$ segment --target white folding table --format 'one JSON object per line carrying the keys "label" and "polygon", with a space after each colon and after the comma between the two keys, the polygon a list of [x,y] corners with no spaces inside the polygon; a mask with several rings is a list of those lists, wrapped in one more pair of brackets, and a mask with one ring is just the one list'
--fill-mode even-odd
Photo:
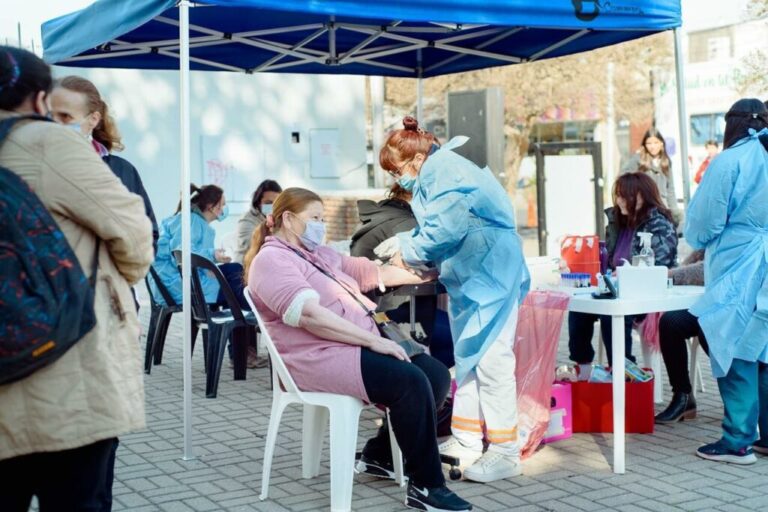
{"label": "white folding table", "polygon": [[614,473],[625,474],[625,347],[624,316],[689,309],[704,292],[704,287],[696,286],[675,286],[659,297],[644,299],[595,299],[587,289],[568,289],[572,296],[568,308],[570,312],[586,313],[598,315],[607,315],[612,317],[613,375],[612,379],[613,399],[614,459],[613,467]]}

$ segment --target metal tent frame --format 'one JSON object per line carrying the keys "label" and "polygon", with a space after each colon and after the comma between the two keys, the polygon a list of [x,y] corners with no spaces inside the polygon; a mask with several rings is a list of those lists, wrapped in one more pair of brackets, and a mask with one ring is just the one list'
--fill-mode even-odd
{"label": "metal tent frame", "polygon": [[[130,60],[141,57],[177,60],[180,74],[180,144],[182,208],[182,295],[184,304],[190,304],[190,154],[190,73],[192,69],[253,73],[257,72],[342,73],[408,77],[417,79],[417,118],[422,116],[422,78],[472,69],[527,62],[579,52],[671,29],[675,30],[675,48],[682,151],[687,154],[687,134],[685,118],[679,0],[659,0],[637,9],[656,21],[656,25],[642,22],[644,16],[638,16],[634,26],[623,26],[615,20],[604,26],[593,26],[597,13],[576,13],[577,22],[573,22],[571,2],[560,1],[545,8],[523,0],[426,0],[410,6],[396,1],[387,6],[365,6],[369,10],[404,14],[383,23],[379,20],[365,22],[371,12],[357,11],[354,23],[333,12],[362,7],[363,2],[348,0],[339,2],[308,0],[204,0],[197,4],[187,0],[134,0],[117,5],[102,0],[83,11],[46,22],[43,29],[46,60],[58,65],[82,67],[143,67],[155,69],[172,69],[168,62],[155,65]],[[253,9],[282,9],[296,16],[304,14],[314,19],[327,15],[327,21],[304,23],[246,31],[226,32],[190,22],[190,7],[197,9],[216,9],[220,7],[247,7]],[[526,14],[536,28],[563,34],[524,57],[493,49],[516,35],[524,36],[530,26],[523,24],[494,25],[478,21],[484,19],[511,19],[527,2],[532,14]],[[190,308],[184,308],[183,380],[184,384],[184,459],[194,458],[192,442],[191,333]],[[212,49],[237,45],[268,52],[268,56],[250,67],[190,54],[191,50]],[[125,36],[147,22],[178,29],[178,36],[132,42]],[[616,436],[614,472],[624,473],[624,436]],[[449,18],[454,15],[468,23],[423,22],[427,13]],[[604,38],[578,49],[565,50],[570,43],[578,43],[594,35]],[[88,17],[99,20],[100,26],[88,32],[81,28]],[[624,431],[624,417],[613,416],[616,432]],[[688,161],[683,159],[686,202],[688,197]],[[79,32],[81,37],[74,41],[50,41]],[[346,49],[341,40],[349,43],[349,34],[362,38]],[[412,53],[413,63],[392,62],[394,57],[408,57]],[[624,396],[624,385],[613,387],[615,396]],[[559,24],[567,10],[570,23],[566,28]],[[451,12],[437,11],[431,4],[443,4]],[[469,59],[477,59],[479,64],[473,67],[467,64]],[[623,35],[612,39],[605,39],[607,33]],[[179,20],[166,16],[175,9]],[[110,15],[116,18],[115,22],[103,23]],[[327,38],[321,49],[317,43]]]}

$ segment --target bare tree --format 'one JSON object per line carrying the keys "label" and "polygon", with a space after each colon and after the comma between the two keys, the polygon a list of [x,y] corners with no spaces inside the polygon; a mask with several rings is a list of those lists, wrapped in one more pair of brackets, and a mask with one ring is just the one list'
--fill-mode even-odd
{"label": "bare tree", "polygon": [[[749,91],[761,91],[768,90],[768,53],[761,49],[755,49],[742,60],[741,66],[735,76],[736,88],[740,94],[745,94]],[[768,17],[768,0],[751,0],[748,5],[747,10],[747,18],[750,20],[757,20]],[[766,29],[768,29],[768,23],[766,23]]]}
{"label": "bare tree", "polygon": [[[532,127],[552,108],[570,109],[574,119],[601,119],[605,116],[607,88],[607,63],[614,63],[615,105],[616,117],[634,120],[647,120],[653,116],[653,93],[649,70],[658,67],[672,66],[672,42],[670,33],[663,33],[613,46],[571,56],[432,78],[424,81],[425,104],[443,104],[447,92],[478,89],[497,86],[503,88],[505,93],[505,117],[507,190],[511,193],[515,191],[520,163],[527,153]],[[415,88],[412,80],[392,78],[386,81],[386,102],[403,111],[412,111],[415,100]]]}

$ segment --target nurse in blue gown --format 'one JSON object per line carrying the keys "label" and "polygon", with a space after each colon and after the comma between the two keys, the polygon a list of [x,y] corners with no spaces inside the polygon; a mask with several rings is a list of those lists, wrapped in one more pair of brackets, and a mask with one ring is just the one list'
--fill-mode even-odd
{"label": "nurse in blue gown", "polygon": [[768,145],[768,111],[763,103],[756,99],[742,99],[734,104],[725,117],[724,151],[712,161],[688,209],[686,217],[685,238],[694,249],[706,249],[705,270],[706,295],[689,311],[696,317],[709,343],[711,364],[724,404],[723,434],[721,440],[698,448],[697,455],[703,458],[739,464],[750,464],[756,461],[753,451],[768,454]]}
{"label": "nurse in blue gown", "polygon": [[[413,197],[411,205],[419,226],[412,231],[399,234],[400,256],[406,266],[434,264],[450,298],[449,315],[454,344],[458,388],[454,399],[452,423],[452,438],[441,445],[441,453],[458,457],[465,468],[464,475],[469,480],[488,482],[519,475],[521,471],[517,424],[514,342],[518,305],[527,292],[529,279],[509,197],[489,168],[481,168],[453,151],[467,141],[467,137],[456,137],[440,148],[432,134],[420,130],[415,119],[406,116],[403,129],[391,133],[380,153],[380,163]],[[483,431],[489,444],[487,451],[483,454]]]}

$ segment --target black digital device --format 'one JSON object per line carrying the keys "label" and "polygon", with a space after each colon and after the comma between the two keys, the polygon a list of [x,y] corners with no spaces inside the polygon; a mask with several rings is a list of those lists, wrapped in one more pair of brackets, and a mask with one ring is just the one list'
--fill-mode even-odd
{"label": "black digital device", "polygon": [[615,284],[610,276],[604,275],[603,279],[609,292],[599,293],[593,292],[592,294],[593,298],[598,299],[618,299],[618,292]]}

